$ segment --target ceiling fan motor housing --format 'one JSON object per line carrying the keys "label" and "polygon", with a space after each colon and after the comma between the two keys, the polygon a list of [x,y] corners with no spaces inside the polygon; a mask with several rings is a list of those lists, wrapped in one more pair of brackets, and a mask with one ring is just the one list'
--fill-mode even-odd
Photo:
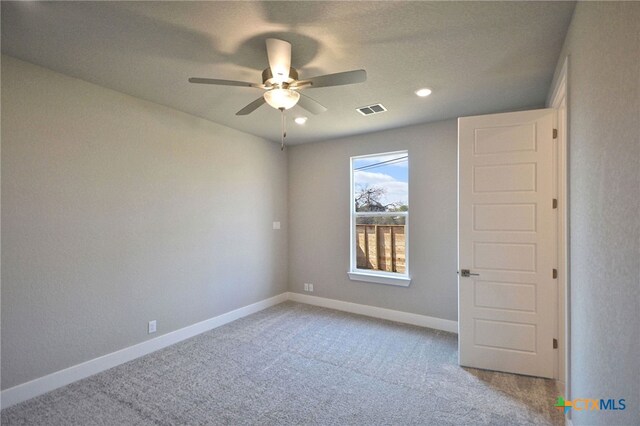
{"label": "ceiling fan motor housing", "polygon": [[[265,68],[262,73],[262,78],[263,84],[268,85],[277,85],[270,68]],[[296,69],[292,67],[290,67],[288,80],[285,81],[286,84],[290,84],[298,80],[298,73]]]}

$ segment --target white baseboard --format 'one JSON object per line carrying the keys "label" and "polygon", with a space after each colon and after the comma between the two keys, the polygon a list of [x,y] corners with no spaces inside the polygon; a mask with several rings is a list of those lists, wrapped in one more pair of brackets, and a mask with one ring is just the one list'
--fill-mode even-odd
{"label": "white baseboard", "polygon": [[289,300],[312,305],[324,307],[347,312],[414,325],[455,333],[458,333],[458,325],[457,321],[443,319],[389,309],[325,298],[303,294],[290,292],[289,295]]}
{"label": "white baseboard", "polygon": [[0,395],[1,407],[6,408],[79,380],[93,375],[161,349],[246,316],[283,302],[288,299],[288,292],[281,294],[226,313],[140,343],[56,372],[2,391]]}
{"label": "white baseboard", "polygon": [[179,342],[288,300],[367,316],[457,333],[457,322],[448,320],[365,305],[290,292],[286,292],[281,294],[180,329],[111,353],[4,390],[0,394],[0,405],[3,409],[90,376],[164,348]]}

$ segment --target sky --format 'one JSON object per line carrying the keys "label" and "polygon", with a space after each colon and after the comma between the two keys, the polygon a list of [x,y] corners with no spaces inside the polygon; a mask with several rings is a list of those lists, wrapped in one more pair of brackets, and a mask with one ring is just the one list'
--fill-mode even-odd
{"label": "sky", "polygon": [[[387,204],[399,202],[408,206],[408,163],[406,158],[402,159],[397,162],[392,162],[376,165],[381,162],[407,157],[407,153],[390,154],[353,159],[354,175],[354,183],[357,190],[366,185],[370,187],[381,187],[385,189],[385,195],[381,200],[382,204]],[[354,170],[365,166],[372,166],[361,170]]]}

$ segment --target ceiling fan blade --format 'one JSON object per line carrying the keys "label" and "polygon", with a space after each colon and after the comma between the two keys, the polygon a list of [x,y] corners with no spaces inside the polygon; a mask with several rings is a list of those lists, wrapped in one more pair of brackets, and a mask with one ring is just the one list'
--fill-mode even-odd
{"label": "ceiling fan blade", "polygon": [[262,95],[261,97],[252,102],[237,112],[236,115],[240,116],[247,115],[251,113],[264,104],[266,101]]}
{"label": "ceiling fan blade", "polygon": [[229,80],[214,79],[204,78],[192,78],[187,79],[191,83],[203,84],[222,85],[230,86],[253,87],[259,87],[261,86],[252,83],[239,81]]}
{"label": "ceiling fan blade", "polygon": [[289,76],[289,72],[291,64],[291,44],[283,40],[268,38],[266,42],[267,53],[269,64],[274,80],[279,83],[286,81]]}
{"label": "ceiling fan blade", "polygon": [[301,95],[297,104],[301,107],[314,114],[319,114],[326,111],[328,109],[313,99],[303,94],[299,94]]}
{"label": "ceiling fan blade", "polygon": [[319,76],[297,82],[301,85],[309,83],[311,84],[306,88],[314,88],[336,86],[353,84],[365,82],[367,77],[366,71],[361,69],[362,70],[357,70],[325,75]]}

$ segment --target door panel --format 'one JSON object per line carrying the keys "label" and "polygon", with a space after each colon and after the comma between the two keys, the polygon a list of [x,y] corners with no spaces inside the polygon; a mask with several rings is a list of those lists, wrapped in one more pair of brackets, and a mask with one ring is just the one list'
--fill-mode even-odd
{"label": "door panel", "polygon": [[553,142],[552,138],[554,110],[548,109],[459,118],[459,269],[469,269],[472,275],[459,278],[459,355],[460,365],[551,378],[554,371],[553,341],[556,317],[556,294],[552,272],[556,265],[555,212],[553,208]]}
{"label": "door panel", "polygon": [[503,349],[515,351],[530,352],[535,352],[536,348],[536,329],[535,325],[492,320],[474,319],[475,331],[475,345],[490,348]]}
{"label": "door panel", "polygon": [[474,193],[517,192],[527,191],[531,192],[536,190],[536,164],[504,164],[485,166],[477,166],[473,168]]}
{"label": "door panel", "polygon": [[535,284],[526,283],[493,282],[476,280],[475,283],[475,306],[479,307],[520,311],[535,312],[536,308],[536,299]]}
{"label": "door panel", "polygon": [[473,207],[473,231],[522,231],[535,232],[536,220],[536,204],[475,204]]}

